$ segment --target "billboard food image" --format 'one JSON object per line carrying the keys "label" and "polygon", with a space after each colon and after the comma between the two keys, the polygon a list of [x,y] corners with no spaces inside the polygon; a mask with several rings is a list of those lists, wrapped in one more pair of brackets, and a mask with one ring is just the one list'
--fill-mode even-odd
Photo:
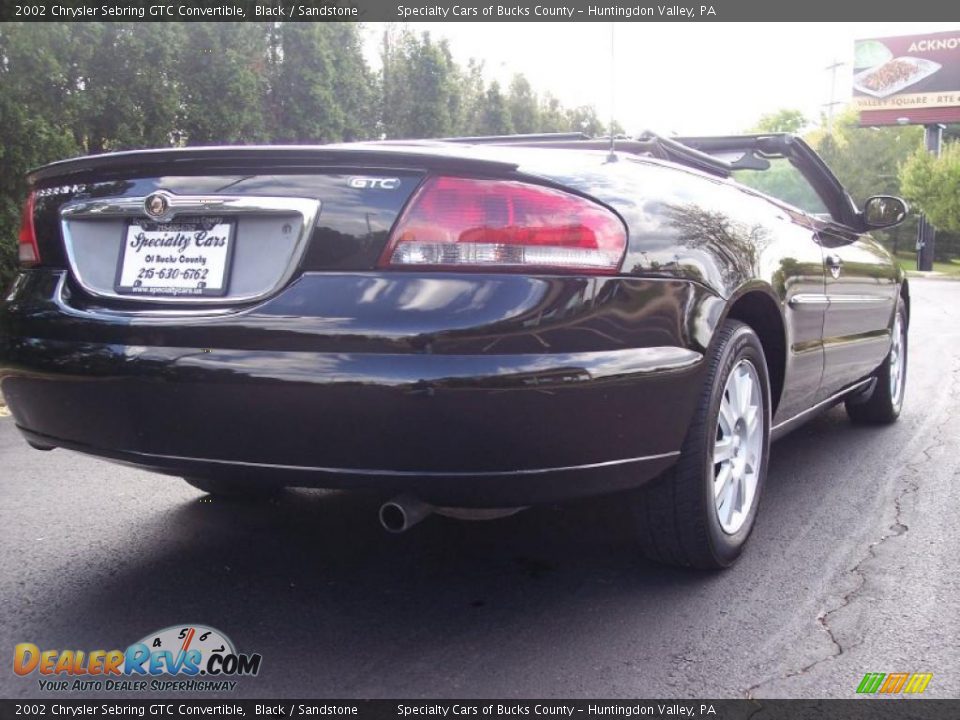
{"label": "billboard food image", "polygon": [[882,98],[898,93],[937,72],[942,67],[937,63],[920,58],[905,57],[892,59],[875,68],[870,68],[854,77],[854,88],[858,91],[875,97]]}
{"label": "billboard food image", "polygon": [[860,112],[862,125],[882,125],[906,122],[917,124],[960,121],[960,31],[877,39],[860,40],[856,42],[854,56],[853,97]]}

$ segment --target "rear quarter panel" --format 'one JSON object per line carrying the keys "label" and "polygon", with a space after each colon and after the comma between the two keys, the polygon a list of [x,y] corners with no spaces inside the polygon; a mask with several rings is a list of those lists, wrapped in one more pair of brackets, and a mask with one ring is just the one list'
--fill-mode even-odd
{"label": "rear quarter panel", "polygon": [[722,300],[721,311],[701,319],[698,340],[708,347],[716,330],[736,302],[748,293],[762,293],[771,299],[778,310],[786,349],[783,389],[777,408],[776,421],[790,417],[813,404],[823,371],[822,333],[825,309],[819,305],[790,304],[798,296],[824,295],[823,256],[809,219],[727,179],[652,160],[624,157],[610,163],[598,153],[595,164],[562,171],[521,164],[520,171],[548,175],[552,181],[576,188],[616,209],[628,226],[630,238],[623,270],[627,275],[681,278],[705,287]]}

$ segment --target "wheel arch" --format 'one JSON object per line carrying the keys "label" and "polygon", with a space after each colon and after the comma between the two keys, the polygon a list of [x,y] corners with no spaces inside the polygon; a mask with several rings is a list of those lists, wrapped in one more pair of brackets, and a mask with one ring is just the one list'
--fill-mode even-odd
{"label": "wheel arch", "polygon": [[786,329],[779,302],[772,289],[765,285],[753,285],[742,289],[730,299],[723,319],[737,320],[750,326],[757,335],[763,348],[771,387],[772,415],[776,413],[784,388],[787,357],[787,344]]}
{"label": "wheel arch", "polygon": [[900,285],[899,294],[904,303],[906,313],[907,325],[909,327],[911,304],[908,280],[904,277]]}

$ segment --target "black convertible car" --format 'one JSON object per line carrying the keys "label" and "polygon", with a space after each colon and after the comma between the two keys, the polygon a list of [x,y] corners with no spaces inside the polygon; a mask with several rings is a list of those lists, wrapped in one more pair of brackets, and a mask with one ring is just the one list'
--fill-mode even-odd
{"label": "black convertible car", "polygon": [[62,447],[177,476],[209,493],[256,496],[287,486],[378,489],[397,495],[380,508],[385,528],[402,531],[432,511],[465,518],[495,517],[534,504],[616,491],[633,510],[643,550],[663,562],[709,568],[732,564],[752,530],[764,482],[771,440],[841,400],[856,422],[885,423],[896,420],[903,399],[910,299],[906,279],[892,258],[866,232],[901,222],[907,209],[897,197],[874,196],[859,209],[811,147],[792,135],[670,138],[648,135],[618,140],[552,135],[291,147],[218,147],[127,152],[56,162],[33,172],[19,242],[22,270],[0,307],[0,386],[19,429],[36,449]]}

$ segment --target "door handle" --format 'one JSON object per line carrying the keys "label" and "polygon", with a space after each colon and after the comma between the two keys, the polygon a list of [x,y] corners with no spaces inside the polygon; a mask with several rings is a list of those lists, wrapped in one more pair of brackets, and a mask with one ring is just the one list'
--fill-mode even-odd
{"label": "door handle", "polygon": [[837,254],[833,253],[826,256],[825,260],[825,264],[830,271],[832,276],[836,279],[839,275],[843,264],[842,258]]}

